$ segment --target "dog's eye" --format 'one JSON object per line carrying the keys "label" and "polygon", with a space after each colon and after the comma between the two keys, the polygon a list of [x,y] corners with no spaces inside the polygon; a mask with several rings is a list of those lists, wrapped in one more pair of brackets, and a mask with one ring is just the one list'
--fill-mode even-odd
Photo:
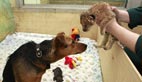
{"label": "dog's eye", "polygon": [[65,45],[64,48],[67,48],[68,46],[69,45]]}
{"label": "dog's eye", "polygon": [[72,40],[72,44],[76,43],[75,42],[75,40]]}

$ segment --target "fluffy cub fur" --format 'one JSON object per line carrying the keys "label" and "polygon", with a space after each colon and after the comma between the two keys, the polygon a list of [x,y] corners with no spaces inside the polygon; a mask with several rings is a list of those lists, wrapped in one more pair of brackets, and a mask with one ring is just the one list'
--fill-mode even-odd
{"label": "fluffy cub fur", "polygon": [[96,23],[96,24],[101,27],[100,29],[100,33],[104,36],[104,40],[103,38],[101,45],[96,45],[96,47],[103,48],[106,50],[110,49],[114,43],[117,39],[113,36],[110,34],[106,32],[106,28],[109,23],[116,18],[116,17],[115,13],[111,10],[111,7],[108,3],[104,2],[99,2],[93,5],[92,6],[92,7],[85,12],[82,12],[80,16],[80,22],[82,26],[83,31],[87,32],[90,28],[91,27]]}

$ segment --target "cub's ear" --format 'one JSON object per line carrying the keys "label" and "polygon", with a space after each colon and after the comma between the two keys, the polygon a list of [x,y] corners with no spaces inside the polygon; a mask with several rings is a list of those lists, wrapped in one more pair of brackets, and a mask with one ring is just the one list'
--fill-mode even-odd
{"label": "cub's ear", "polygon": [[63,32],[59,33],[58,33],[54,40],[54,42],[55,48],[62,47],[64,47],[66,44],[65,37],[65,33]]}
{"label": "cub's ear", "polygon": [[82,12],[80,15],[80,20],[88,16],[90,14],[87,12]]}
{"label": "cub's ear", "polygon": [[96,17],[96,16],[92,14],[90,14],[90,19],[91,17],[94,21]]}
{"label": "cub's ear", "polygon": [[96,19],[95,15],[91,14],[89,14],[87,18],[87,19],[90,23],[94,23],[95,21],[95,17]]}
{"label": "cub's ear", "polygon": [[80,15],[80,21],[81,25],[83,20],[84,22],[86,20],[90,22],[90,23],[94,23],[96,17],[95,16],[95,15],[88,12],[82,12]]}

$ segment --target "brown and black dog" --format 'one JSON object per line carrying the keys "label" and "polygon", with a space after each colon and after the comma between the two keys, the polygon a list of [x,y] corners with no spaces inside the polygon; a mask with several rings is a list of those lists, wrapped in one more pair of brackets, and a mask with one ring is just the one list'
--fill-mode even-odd
{"label": "brown and black dog", "polygon": [[48,69],[50,68],[50,64],[59,60],[68,55],[74,54],[81,53],[86,50],[87,45],[86,45],[82,43],[77,43],[74,41],[69,37],[65,35],[65,33],[61,32],[63,33],[58,33],[56,37],[51,40],[45,40],[39,44],[36,44],[36,43],[32,41],[25,44],[24,44],[18,48],[15,52],[8,57],[8,60],[4,69],[3,74],[3,81],[1,82],[41,82],[42,75],[45,73],[46,69]]}

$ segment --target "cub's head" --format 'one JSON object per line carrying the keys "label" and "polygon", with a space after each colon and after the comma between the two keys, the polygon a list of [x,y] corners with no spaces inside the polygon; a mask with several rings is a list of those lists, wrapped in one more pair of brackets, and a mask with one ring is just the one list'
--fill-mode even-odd
{"label": "cub's head", "polygon": [[82,14],[81,12],[80,18],[80,22],[82,26],[83,31],[86,32],[89,30],[92,25],[94,25],[95,19],[95,15],[91,14],[88,12],[83,12]]}

